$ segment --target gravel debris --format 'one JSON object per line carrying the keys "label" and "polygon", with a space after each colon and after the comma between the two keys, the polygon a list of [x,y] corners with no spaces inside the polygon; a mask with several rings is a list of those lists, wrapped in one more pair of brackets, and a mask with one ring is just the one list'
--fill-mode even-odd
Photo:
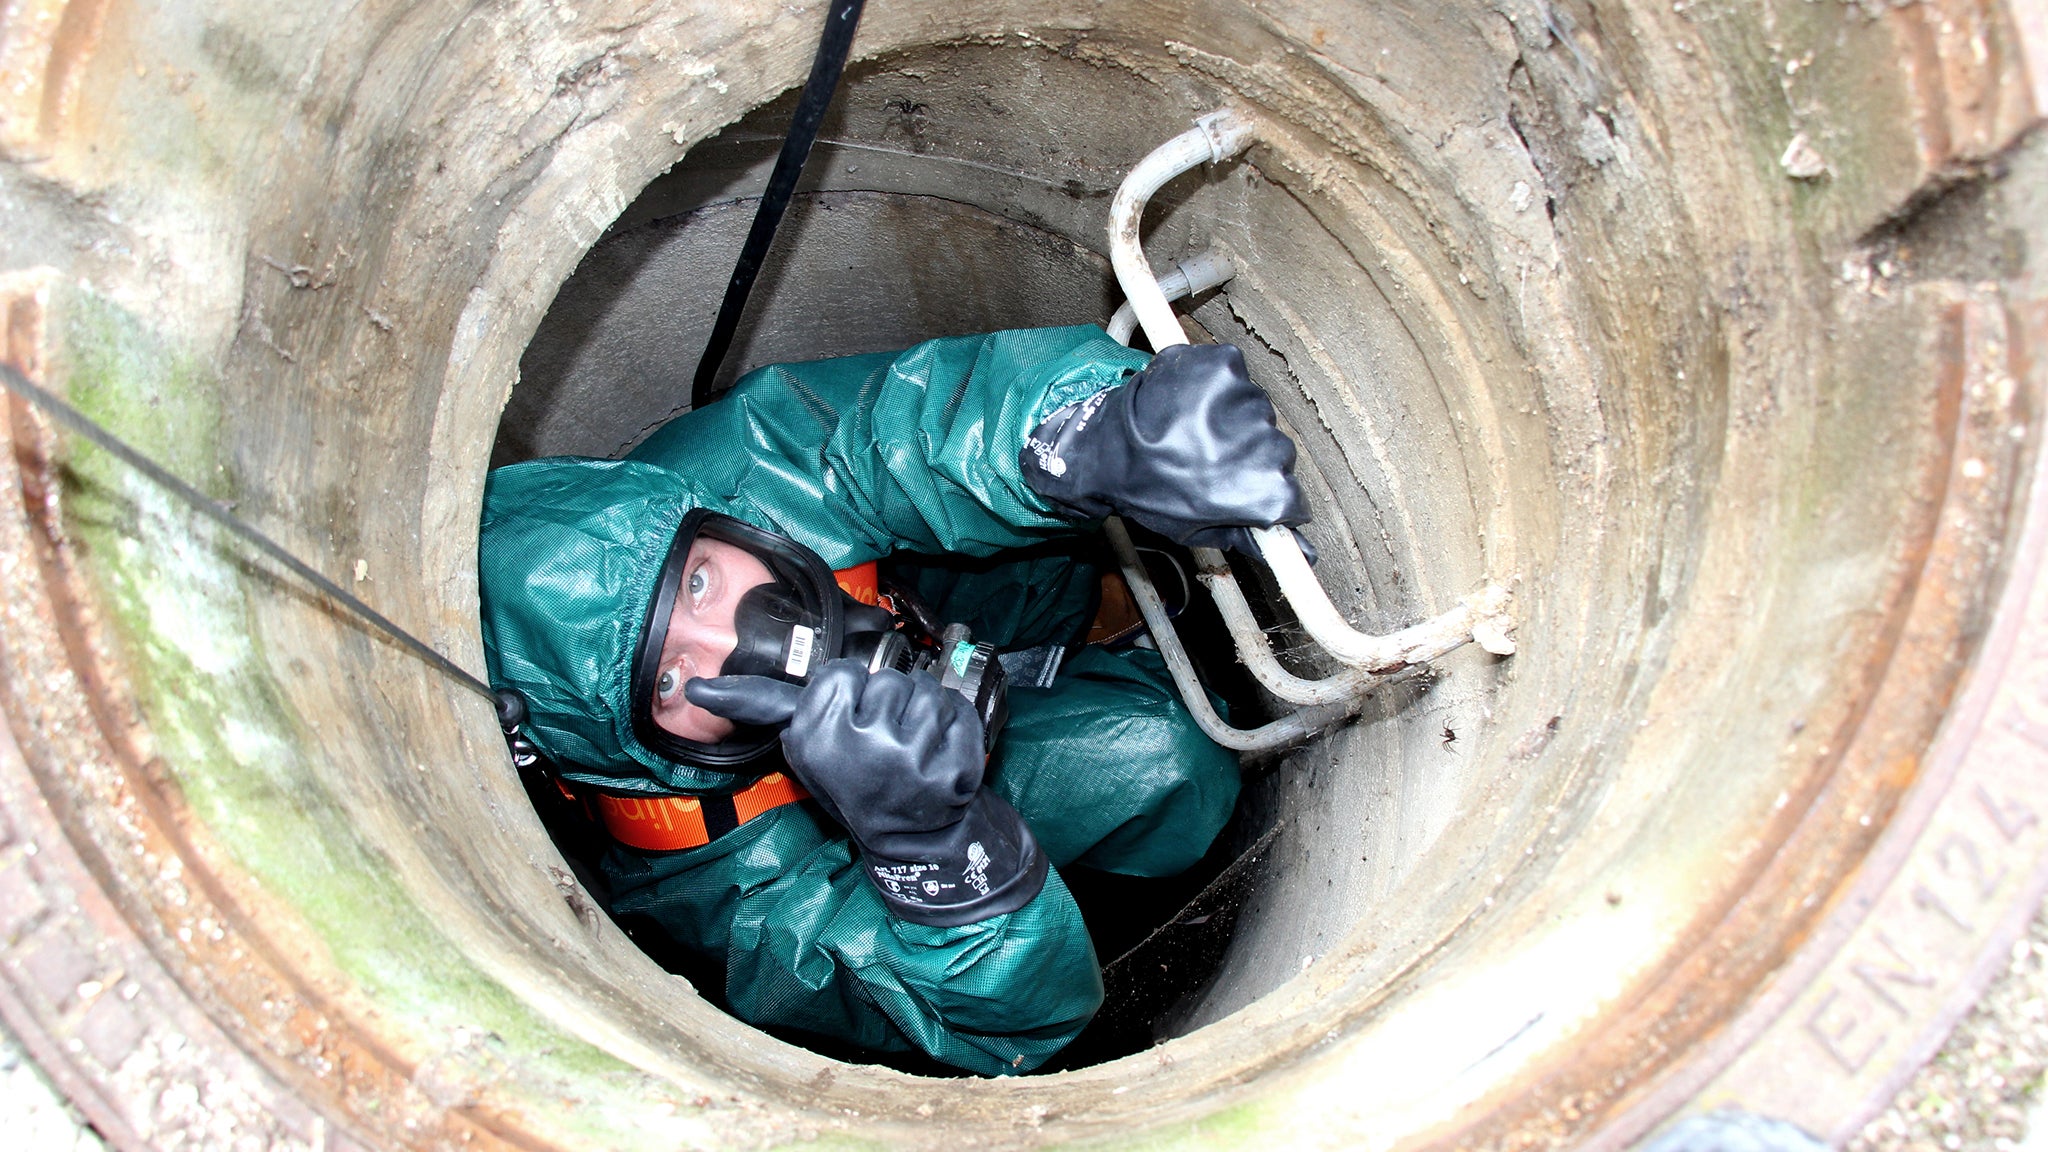
{"label": "gravel debris", "polygon": [[2015,944],[2010,965],[1947,1040],[1938,1054],[1895,1099],[1890,1107],[1845,1146],[1845,1152],[2030,1152],[2048,1148],[2048,1130],[2040,1131],[2027,1141],[2030,1120],[2047,1130],[2048,1115],[2035,1110],[2048,1069],[2048,905],[2036,913],[2027,937]]}
{"label": "gravel debris", "polygon": [[107,1152],[106,1145],[57,1091],[19,1045],[18,1040],[0,1024],[0,1122],[4,1122],[7,1145],[18,1152]]}

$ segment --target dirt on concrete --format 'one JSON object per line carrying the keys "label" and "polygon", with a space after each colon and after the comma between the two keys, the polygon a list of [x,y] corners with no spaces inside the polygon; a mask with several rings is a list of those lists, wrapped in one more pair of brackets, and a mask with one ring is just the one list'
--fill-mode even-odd
{"label": "dirt on concrete", "polygon": [[1917,1152],[1939,1148],[1951,1152],[2013,1152],[2048,1147],[2048,1118],[2039,1107],[2048,1067],[2048,905],[2037,913],[2026,937],[2014,944],[2010,964],[1927,1066],[1921,1069],[1887,1109],[1846,1146],[1846,1152]]}

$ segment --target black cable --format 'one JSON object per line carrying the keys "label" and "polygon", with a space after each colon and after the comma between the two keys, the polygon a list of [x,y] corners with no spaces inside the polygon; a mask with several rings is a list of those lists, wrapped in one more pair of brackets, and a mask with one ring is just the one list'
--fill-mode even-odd
{"label": "black cable", "polygon": [[310,583],[330,598],[390,636],[436,669],[493,702],[494,708],[503,707],[496,693],[486,684],[395,624],[258,530],[121,440],[63,400],[34,383],[12,365],[0,361],[0,383],[162,486],[199,512],[238,535]]}
{"label": "black cable", "polygon": [[837,88],[865,0],[832,0],[812,68],[740,256],[734,268],[709,339],[695,371],[691,408],[701,408],[715,399],[713,384],[728,352],[755,281],[816,138],[823,116]]}

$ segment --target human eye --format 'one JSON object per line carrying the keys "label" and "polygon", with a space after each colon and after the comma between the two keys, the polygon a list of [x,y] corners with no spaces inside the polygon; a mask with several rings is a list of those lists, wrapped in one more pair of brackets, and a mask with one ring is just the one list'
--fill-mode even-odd
{"label": "human eye", "polygon": [[681,678],[679,670],[675,668],[667,668],[662,671],[657,681],[656,689],[658,701],[665,703],[673,698],[681,686]]}
{"label": "human eye", "polygon": [[708,578],[703,566],[692,569],[687,578],[687,593],[693,601],[700,600],[704,595],[708,587]]}

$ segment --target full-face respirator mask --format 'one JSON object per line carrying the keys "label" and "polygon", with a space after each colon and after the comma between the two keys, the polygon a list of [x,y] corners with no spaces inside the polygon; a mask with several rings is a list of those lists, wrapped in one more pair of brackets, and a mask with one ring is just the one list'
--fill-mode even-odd
{"label": "full-face respirator mask", "polygon": [[939,626],[909,592],[891,587],[870,604],[849,595],[817,555],[791,539],[700,508],[683,519],[662,567],[642,625],[630,683],[634,733],[646,748],[676,761],[718,770],[743,771],[774,753],[781,735],[778,728],[742,725],[716,743],[685,739],[659,726],[652,710],[669,622],[683,584],[692,547],[700,539],[715,540],[741,548],[762,562],[771,578],[742,594],[734,609],[735,647],[718,672],[722,675],[759,675],[803,686],[828,660],[860,659],[871,673],[885,669],[931,675],[967,700],[983,723],[985,747],[991,747],[1007,715],[1007,682],[992,645],[975,643],[964,625]]}

